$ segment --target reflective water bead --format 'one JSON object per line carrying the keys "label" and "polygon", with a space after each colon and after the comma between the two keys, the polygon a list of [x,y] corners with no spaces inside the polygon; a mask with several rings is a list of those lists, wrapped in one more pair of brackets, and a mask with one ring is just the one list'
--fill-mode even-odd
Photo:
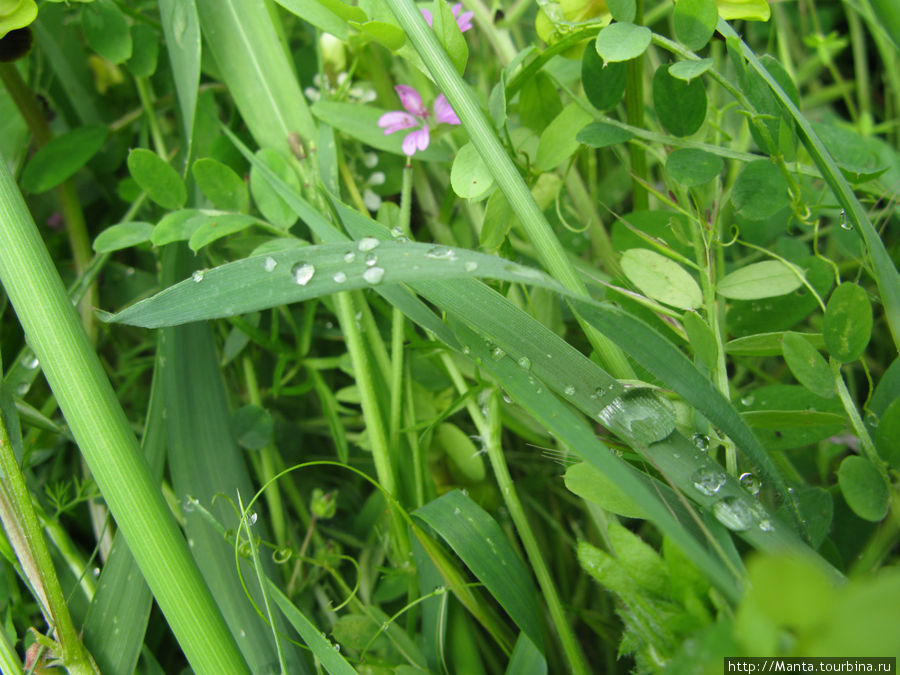
{"label": "reflective water bead", "polygon": [[702,494],[706,496],[715,496],[725,483],[727,478],[724,472],[715,468],[703,467],[694,472],[691,477],[694,487]]}
{"label": "reflective water bead", "polygon": [[272,256],[267,256],[264,260],[264,270],[267,272],[272,272],[276,268],[278,264],[276,260]]}
{"label": "reflective water bead", "polygon": [[523,368],[527,370],[531,368],[531,363],[530,359],[526,356],[521,356],[517,361],[518,365]]}
{"label": "reflective water bead", "polygon": [[493,360],[498,361],[504,357],[506,353],[501,347],[497,346],[492,349],[491,354]]}
{"label": "reflective water bead", "polygon": [[478,267],[478,263],[474,261],[469,261],[464,264],[464,267],[465,271],[470,272],[474,272]]}
{"label": "reflective water bead", "polygon": [[761,483],[757,476],[749,472],[745,472],[740,475],[739,480],[741,486],[751,494],[755,496],[759,494],[761,487]]}
{"label": "reflective water bead", "polygon": [[333,276],[333,281],[336,283],[344,283],[347,279],[347,274],[342,271],[337,271]]}
{"label": "reflective water bead", "polygon": [[363,252],[370,251],[374,249],[380,244],[379,240],[373,237],[364,237],[358,241],[358,250]]}
{"label": "reflective water bead", "polygon": [[573,385],[569,385],[565,387],[564,391],[565,395],[570,396],[574,396],[576,392],[576,388]]}
{"label": "reflective water bead", "polygon": [[296,263],[291,270],[291,274],[294,280],[298,285],[305,286],[313,277],[315,273],[315,269],[314,266],[308,263]]}
{"label": "reflective water bead", "polygon": [[368,253],[365,259],[365,264],[370,267],[374,266],[377,262],[377,255],[374,253]]}
{"label": "reflective water bead", "polygon": [[356,253],[352,251],[350,251],[345,254],[343,258],[344,262],[349,263],[351,263],[355,261],[356,257]]}
{"label": "reflective water bead", "polygon": [[710,444],[710,440],[709,436],[697,433],[692,436],[692,440],[696,447],[702,452],[706,452],[708,449]]}
{"label": "reflective water bead", "polygon": [[717,520],[728,528],[734,531],[745,531],[751,528],[755,520],[754,514],[750,508],[742,499],[735,497],[726,497],[712,505],[713,513]]}
{"label": "reflective water bead", "polygon": [[363,274],[363,278],[366,282],[374,285],[380,283],[384,275],[385,271],[382,267],[369,267]]}
{"label": "reflective water bead", "polygon": [[205,270],[197,270],[192,273],[192,277],[193,281],[198,283],[204,280],[205,274]]}

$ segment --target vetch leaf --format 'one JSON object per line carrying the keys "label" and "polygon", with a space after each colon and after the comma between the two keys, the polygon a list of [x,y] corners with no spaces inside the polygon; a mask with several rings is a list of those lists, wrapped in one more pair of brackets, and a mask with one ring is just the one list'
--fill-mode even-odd
{"label": "vetch leaf", "polygon": [[[726,353],[738,356],[774,356],[782,353],[782,340],[785,333],[781,332],[771,332],[752,335],[731,340],[725,346]],[[811,346],[818,350],[825,347],[824,336],[820,333],[798,333],[799,336],[808,341]]]}
{"label": "vetch leaf", "polygon": [[644,26],[640,26],[627,22],[616,22],[605,27],[598,33],[595,43],[595,49],[602,59],[607,62],[627,61],[637,57],[644,53],[650,44],[652,36],[650,29]]}
{"label": "vetch leaf", "polygon": [[244,214],[223,213],[219,214],[204,214],[201,223],[192,233],[189,240],[189,246],[194,252],[221,238],[240,231],[260,222],[256,217]]}
{"label": "vetch leaf", "polygon": [[586,462],[580,462],[569,467],[564,476],[565,485],[569,490],[583,499],[592,502],[613,513],[626,517],[647,519],[647,512],[603,472]]}
{"label": "vetch leaf", "polygon": [[395,51],[401,48],[406,42],[406,34],[396,25],[380,21],[367,21],[365,22],[352,22],[351,25],[368,37],[390,50]]}
{"label": "vetch leaf", "polygon": [[537,168],[542,171],[550,171],[573,155],[578,149],[580,144],[572,133],[573,129],[580,129],[591,121],[591,115],[574,101],[563,109],[541,134],[537,152],[536,163]]}
{"label": "vetch leaf", "polygon": [[197,218],[197,216],[203,216],[205,212],[195,209],[186,209],[167,213],[157,224],[151,237],[152,244],[158,247],[173,242],[187,240],[203,222],[203,218]]}
{"label": "vetch leaf", "polygon": [[799,288],[802,284],[800,277],[789,267],[781,261],[771,260],[751,264],[728,274],[717,283],[717,292],[724,297],[732,299],[749,300],[785,295]]}
{"label": "vetch leaf", "polygon": [[675,181],[688,187],[694,187],[708,183],[721,173],[724,167],[724,161],[720,156],[695,148],[681,148],[672,152],[666,160],[666,170]]}
{"label": "vetch leaf", "polygon": [[114,225],[101,232],[95,239],[93,243],[93,249],[99,253],[109,252],[131,247],[150,240],[155,227],[151,224],[144,222],[127,222]]}
{"label": "vetch leaf", "polygon": [[706,45],[714,34],[716,24],[718,20],[718,12],[715,0],[679,0],[675,5],[673,17],[675,32],[679,40],[692,51],[698,51]]}
{"label": "vetch leaf", "polygon": [[626,78],[626,68],[623,62],[607,62],[606,64],[595,49],[586,48],[582,58],[582,84],[586,95],[590,103],[599,110],[604,111],[612,109],[621,101],[624,94]]}
{"label": "vetch leaf", "polygon": [[797,380],[805,387],[817,395],[827,399],[835,396],[834,378],[827,363],[817,349],[811,345],[809,341],[799,334],[791,332],[786,332],[783,337],[782,347],[785,360]]}
{"label": "vetch leaf", "polygon": [[662,126],[674,136],[685,137],[695,133],[702,125],[706,117],[707,105],[707,96],[702,80],[697,79],[690,82],[675,78],[670,74],[668,65],[661,65],[654,75],[652,88],[654,108]]}
{"label": "vetch leaf", "polygon": [[249,195],[246,183],[228,166],[213,158],[203,158],[194,162],[192,169],[192,174],[198,185],[206,197],[219,209],[244,213],[249,210]]}
{"label": "vetch leaf", "polygon": [[790,200],[787,181],[775,165],[768,160],[757,160],[746,165],[741,172],[735,182],[732,192],[732,200],[736,211],[751,220],[763,220],[773,215],[782,208],[790,205]]}
{"label": "vetch leaf", "polygon": [[127,63],[128,70],[137,77],[150,77],[155,73],[157,65],[159,46],[158,34],[147,24],[133,24],[131,29],[133,48],[132,54]]}
{"label": "vetch leaf", "polygon": [[468,47],[449,4],[446,0],[434,0],[432,7],[433,23],[433,30],[436,36],[445,49],[460,76],[464,73],[468,56]]}
{"label": "vetch leaf", "polygon": [[476,483],[483,481],[486,475],[486,469],[483,457],[470,438],[458,427],[449,423],[444,423],[438,426],[435,439],[447,454],[453,464],[463,475],[468,480]]}
{"label": "vetch leaf", "polygon": [[[310,1],[300,0],[276,0],[276,2],[290,12],[298,16],[310,24],[343,40],[347,40],[350,32],[346,20],[333,11],[327,6],[315,0]],[[359,20],[365,21],[365,13],[360,10],[362,17],[353,17]],[[339,2],[336,4],[344,4]]]}
{"label": "vetch leaf", "polygon": [[[250,168],[249,185],[255,204],[264,217],[275,226],[285,230],[291,227],[296,221],[297,217],[293,210],[260,174],[255,165]],[[299,191],[300,187],[299,179],[282,154],[272,148],[263,148],[256,152],[256,157],[288,185]]]}
{"label": "vetch leaf", "polygon": [[458,196],[469,199],[477,200],[485,196],[493,188],[494,182],[492,173],[485,163],[472,143],[466,143],[459,151],[452,164],[450,178],[452,187]]}
{"label": "vetch leaf", "polygon": [[879,522],[886,516],[889,506],[889,488],[876,467],[869,460],[857,455],[850,455],[843,460],[838,471],[838,484],[847,503],[856,515],[865,520],[873,522]]}
{"label": "vetch leaf", "polygon": [[272,416],[266,409],[256,405],[245,405],[233,413],[231,421],[232,429],[236,442],[247,450],[259,450],[271,441],[274,427]]}
{"label": "vetch leaf", "polygon": [[872,310],[868,295],[862,287],[850,282],[844,282],[836,288],[829,299],[824,317],[823,330],[826,347],[833,357],[844,363],[852,362],[861,356],[870,340],[873,322]]}
{"label": "vetch leaf", "polygon": [[633,22],[636,14],[636,0],[608,0],[607,5],[610,13],[615,20],[621,22]]}
{"label": "vetch leaf", "polygon": [[132,56],[132,38],[125,16],[111,0],[95,0],[89,4],[83,5],[81,17],[84,33],[88,43],[92,49],[112,63],[117,64],[123,63]]}
{"label": "vetch leaf", "polygon": [[710,369],[714,368],[718,357],[718,345],[712,330],[696,311],[687,311],[684,316],[682,322],[695,355],[700,362]]}
{"label": "vetch leaf", "polygon": [[669,68],[669,74],[673,77],[690,82],[690,81],[708,71],[714,65],[714,61],[711,57],[697,60],[684,60],[671,64]]}
{"label": "vetch leaf", "polygon": [[577,141],[591,147],[601,148],[610,146],[625,142],[633,138],[633,134],[629,131],[620,127],[600,122],[594,122],[581,129],[576,136]]}
{"label": "vetch leaf", "polygon": [[133,178],[146,193],[150,199],[166,209],[178,209],[182,207],[188,197],[184,183],[178,174],[167,162],[151,151],[144,148],[137,148],[130,152],[127,161],[128,168]]}
{"label": "vetch leaf", "polygon": [[34,193],[41,193],[58,185],[73,175],[81,168],[100,150],[108,135],[108,128],[100,126],[83,126],[54,138],[37,151],[25,167],[21,179],[22,189]]}
{"label": "vetch leaf", "polygon": [[897,441],[900,437],[900,397],[897,397],[885,410],[882,414],[875,431],[875,443],[880,456],[892,467],[896,469],[900,468],[900,445]]}
{"label": "vetch leaf", "polygon": [[682,309],[694,309],[702,303],[702,293],[695,279],[676,262],[654,251],[639,248],[626,250],[623,254],[621,260],[622,269],[628,279],[638,287],[647,296],[665,304]]}

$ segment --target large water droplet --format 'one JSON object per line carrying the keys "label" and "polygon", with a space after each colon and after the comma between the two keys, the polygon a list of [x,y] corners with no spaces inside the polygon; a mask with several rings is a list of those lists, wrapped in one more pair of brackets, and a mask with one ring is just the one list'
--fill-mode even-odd
{"label": "large water droplet", "polygon": [[842,229],[847,230],[853,230],[853,225],[847,221],[846,212],[842,207],[840,214],[840,222]]}
{"label": "large water droplet", "polygon": [[691,477],[694,487],[701,493],[706,496],[715,496],[726,482],[727,477],[725,473],[719,469],[708,467],[703,467],[694,472]]}
{"label": "large water droplet", "polygon": [[374,253],[368,253],[365,258],[365,264],[370,267],[376,265],[377,261],[377,255]]}
{"label": "large water droplet", "polygon": [[478,263],[474,261],[468,261],[464,264],[464,268],[466,272],[474,272],[478,267]]}
{"label": "large water droplet", "polygon": [[258,516],[256,512],[251,512],[247,517],[247,522],[249,526],[252,526],[257,522]]}
{"label": "large water droplet", "polygon": [[192,273],[192,277],[193,281],[198,283],[204,280],[206,270],[197,270]]}
{"label": "large water droplet", "polygon": [[315,273],[315,269],[314,266],[308,263],[296,263],[291,270],[291,274],[294,280],[298,285],[305,286],[313,277]]}
{"label": "large water droplet", "polygon": [[765,518],[759,522],[759,527],[761,531],[766,532],[770,532],[774,530],[774,526],[771,520],[767,518]]}
{"label": "large water droplet", "polygon": [[404,236],[404,232],[399,226],[395,226],[390,230],[392,237],[396,238]]}
{"label": "large water droplet", "polygon": [[453,249],[445,246],[435,246],[426,251],[426,257],[433,259],[456,261],[457,259],[457,254]]}
{"label": "large water droplet", "polygon": [[715,503],[712,508],[714,516],[725,526],[731,530],[740,532],[745,531],[751,528],[756,520],[756,515],[747,503],[742,499],[735,497],[726,497]]}
{"label": "large water droplet", "polygon": [[491,355],[494,361],[498,361],[502,359],[506,353],[501,347],[497,346],[491,350]]}
{"label": "large water droplet", "polygon": [[639,388],[623,393],[605,406],[597,415],[603,425],[619,435],[624,436],[646,445],[660,441],[669,436],[675,430],[675,414],[670,404],[657,396],[651,389]]}
{"label": "large water droplet", "polygon": [[35,355],[31,354],[27,354],[22,357],[21,362],[23,366],[27,369],[31,370],[36,369],[39,365],[39,360]]}
{"label": "large water droplet", "polygon": [[351,263],[355,261],[356,257],[356,253],[352,251],[350,251],[345,254],[343,258],[345,263]]}
{"label": "large water droplet", "polygon": [[749,472],[745,472],[740,475],[739,480],[741,486],[751,494],[755,496],[758,495],[761,489],[761,482],[757,476]]}
{"label": "large water droplet", "polygon": [[30,383],[26,381],[21,381],[16,387],[16,392],[20,397],[25,395],[29,392],[30,388]]}
{"label": "large water droplet", "polygon": [[370,267],[363,272],[363,277],[366,282],[374,285],[380,283],[384,275],[385,271],[382,267]]}
{"label": "large water droplet", "polygon": [[529,370],[531,367],[531,363],[530,359],[526,356],[521,356],[517,361],[518,365],[524,369]]}
{"label": "large water droplet", "polygon": [[705,435],[697,433],[692,436],[692,440],[696,447],[702,452],[707,452],[710,444],[710,438]]}
{"label": "large water droplet", "polygon": [[380,242],[379,240],[373,237],[364,237],[358,241],[358,250],[363,252],[370,251],[374,249],[379,246]]}
{"label": "large water droplet", "polygon": [[755,399],[754,395],[750,394],[750,395],[745,396],[740,399],[741,404],[748,407],[753,405]]}
{"label": "large water droplet", "polygon": [[266,272],[272,272],[276,268],[278,264],[276,260],[272,256],[267,256],[264,260],[264,268]]}
{"label": "large water droplet", "polygon": [[333,279],[335,283],[344,283],[347,279],[347,274],[342,271],[338,271],[333,275]]}

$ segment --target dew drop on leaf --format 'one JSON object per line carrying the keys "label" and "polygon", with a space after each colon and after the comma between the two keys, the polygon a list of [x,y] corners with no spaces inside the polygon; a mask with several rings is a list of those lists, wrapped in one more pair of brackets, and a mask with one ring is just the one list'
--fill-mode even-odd
{"label": "dew drop on leaf", "polygon": [[749,472],[745,472],[740,475],[739,480],[741,486],[751,494],[755,496],[759,494],[761,487],[761,483],[757,476]]}
{"label": "dew drop on leaf", "polygon": [[701,494],[711,497],[718,493],[726,481],[726,474],[720,470],[713,468],[703,467],[694,472],[691,477],[694,486]]}
{"label": "dew drop on leaf", "polygon": [[313,277],[315,273],[315,269],[314,266],[308,263],[296,263],[291,270],[291,274],[294,280],[298,285],[305,286]]}
{"label": "dew drop on leaf", "polygon": [[345,263],[351,263],[355,261],[356,257],[356,253],[352,251],[350,251],[345,254],[343,258]]}
{"label": "dew drop on leaf", "polygon": [[205,274],[205,270],[197,270],[192,273],[192,277],[193,281],[198,283],[204,280]]}
{"label": "dew drop on leaf", "polygon": [[692,440],[696,447],[702,452],[706,452],[708,449],[710,444],[710,440],[708,436],[698,433],[693,435]]}
{"label": "dew drop on leaf", "polygon": [[363,277],[366,282],[374,285],[380,283],[384,275],[385,271],[382,267],[370,267],[363,272]]}
{"label": "dew drop on leaf", "polygon": [[266,272],[272,272],[277,266],[277,262],[272,256],[267,256],[264,260],[264,268]]}
{"label": "dew drop on leaf", "polygon": [[347,279],[347,274],[342,271],[337,271],[333,276],[333,281],[336,283],[344,283]]}
{"label": "dew drop on leaf", "polygon": [[373,237],[364,237],[358,241],[358,250],[363,252],[370,251],[374,249],[380,244],[379,240]]}

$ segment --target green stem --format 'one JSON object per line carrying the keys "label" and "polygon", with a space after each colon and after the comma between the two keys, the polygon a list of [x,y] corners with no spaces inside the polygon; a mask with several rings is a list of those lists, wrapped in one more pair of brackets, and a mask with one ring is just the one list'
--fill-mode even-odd
{"label": "green stem", "polygon": [[[627,120],[630,125],[638,127],[644,127],[643,65],[643,55],[630,60],[626,63],[626,84],[625,97]],[[633,210],[647,210],[649,206],[649,195],[644,185],[649,181],[647,161],[645,149],[640,144],[632,143],[629,146],[631,161],[631,169],[633,176]],[[633,23],[640,26],[643,22],[643,0],[636,0],[636,11]]]}
{"label": "green stem", "polygon": [[887,485],[890,485],[890,479],[884,462],[879,456],[874,443],[859,413],[851,395],[842,376],[841,369],[843,364],[835,358],[830,358],[830,364],[838,395],[854,430],[860,442],[863,452],[869,460],[878,470]]}
{"label": "green stem", "polygon": [[148,80],[144,78],[135,78],[134,80],[136,89],[144,112],[157,153],[165,159],[168,153],[166,147],[156,116],[154,107],[153,98],[150,92]]}
{"label": "green stem", "polygon": [[[482,158],[491,169],[496,182],[515,212],[549,272],[566,287],[578,294],[587,296],[586,287],[511,159],[506,153],[490,122],[470,89],[457,72],[443,48],[412,0],[386,0],[397,20],[471,137],[471,141]],[[619,348],[579,317],[578,321],[601,360],[616,377],[628,379],[635,375],[625,356]]]}

